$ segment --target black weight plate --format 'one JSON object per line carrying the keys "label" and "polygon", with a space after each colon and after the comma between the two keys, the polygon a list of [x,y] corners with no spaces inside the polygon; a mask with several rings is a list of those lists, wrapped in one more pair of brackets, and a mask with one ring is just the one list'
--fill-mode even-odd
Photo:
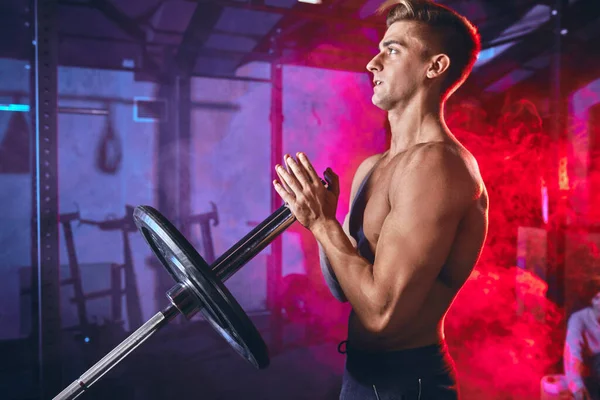
{"label": "black weight plate", "polygon": [[138,228],[159,260],[177,282],[182,283],[191,290],[198,299],[202,307],[201,311],[209,322],[241,356],[257,368],[261,369],[269,366],[269,358],[267,346],[255,326],[229,291],[218,279],[212,269],[178,230],[172,225],[170,221],[155,209],[149,206],[137,206],[134,211],[133,218]]}

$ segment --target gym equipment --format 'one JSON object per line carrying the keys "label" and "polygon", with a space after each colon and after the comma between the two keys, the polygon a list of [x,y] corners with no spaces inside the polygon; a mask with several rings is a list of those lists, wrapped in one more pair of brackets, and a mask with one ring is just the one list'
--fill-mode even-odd
{"label": "gym equipment", "polygon": [[[68,259],[69,277],[60,281],[61,286],[71,285],[73,293],[70,302],[75,305],[78,319],[78,324],[67,329],[78,333],[81,338],[85,338],[95,333],[97,327],[90,323],[87,310],[87,302],[91,300],[110,297],[112,322],[122,323],[122,312],[121,308],[122,296],[126,296],[128,314],[132,325],[137,326],[142,324],[141,310],[133,268],[133,264],[127,232],[136,232],[136,227],[131,216],[120,219],[108,219],[104,221],[93,221],[81,219],[80,212],[59,214],[59,223],[63,226],[64,241]],[[97,226],[102,230],[123,230],[123,241],[125,264],[110,264],[110,285],[108,289],[85,293],[83,289],[83,281],[81,277],[81,271],[74,238],[73,225],[77,220],[80,224],[89,224]],[[20,291],[22,296],[31,295],[31,290],[28,286]],[[133,214],[133,206],[126,206],[126,214]],[[122,289],[123,283],[122,274],[125,270],[125,289]]]}
{"label": "gym equipment", "polygon": [[[192,245],[198,245],[197,250],[207,263],[211,264],[216,260],[211,227],[218,226],[220,220],[216,204],[210,200],[211,210],[205,213],[195,214],[179,219],[171,221],[180,227],[180,232],[184,233]],[[152,255],[145,261],[152,269],[159,270],[160,274],[158,274],[154,292],[156,298],[158,298],[172,287],[172,282],[168,274],[163,274],[163,267],[158,258]],[[141,322],[132,326],[141,325]]]}
{"label": "gym equipment", "polygon": [[268,367],[269,359],[267,347],[256,328],[223,283],[262,250],[295,221],[295,217],[285,204],[272,214],[209,266],[171,222],[150,206],[139,206],[134,209],[133,218],[138,228],[159,260],[177,282],[167,293],[170,303],[166,308],[156,314],[104,357],[54,398],[54,400],[74,399],[83,393],[136,348],[180,313],[189,319],[198,312],[202,312],[207,320],[241,356],[257,368],[262,369]]}
{"label": "gym equipment", "polygon": [[115,131],[110,114],[107,114],[106,128],[102,133],[96,152],[96,166],[98,170],[106,174],[113,175],[120,169],[123,157],[123,152],[121,140]]}
{"label": "gym equipment", "polygon": [[125,280],[125,292],[126,304],[129,326],[137,326],[141,325],[143,321],[141,307],[133,263],[133,257],[129,237],[130,233],[136,232],[136,225],[133,218],[134,211],[134,207],[130,205],[126,205],[125,216],[122,218],[110,218],[103,221],[96,221],[85,219],[80,219],[80,224],[97,226],[101,231],[120,231],[122,236],[124,263],[116,266],[123,269]]}
{"label": "gym equipment", "polygon": [[213,241],[212,240],[211,227],[210,222],[213,222],[212,226],[218,226],[219,222],[218,210],[215,203],[211,201],[211,211],[206,213],[190,216],[185,222],[190,225],[199,224],[201,233],[202,247],[205,260],[209,263],[213,263],[215,261]]}

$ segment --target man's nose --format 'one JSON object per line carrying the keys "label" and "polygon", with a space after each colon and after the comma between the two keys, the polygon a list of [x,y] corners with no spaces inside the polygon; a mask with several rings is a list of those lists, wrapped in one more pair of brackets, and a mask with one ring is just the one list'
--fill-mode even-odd
{"label": "man's nose", "polygon": [[368,63],[366,67],[369,72],[381,71],[381,65],[380,60],[379,58],[380,54],[378,54],[372,58]]}

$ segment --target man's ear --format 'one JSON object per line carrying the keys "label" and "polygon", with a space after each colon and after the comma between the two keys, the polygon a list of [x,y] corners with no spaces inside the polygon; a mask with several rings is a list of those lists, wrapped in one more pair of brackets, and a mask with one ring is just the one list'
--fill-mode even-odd
{"label": "man's ear", "polygon": [[431,62],[427,71],[427,77],[431,79],[437,77],[441,75],[449,68],[450,64],[450,58],[445,54],[439,54],[431,57]]}

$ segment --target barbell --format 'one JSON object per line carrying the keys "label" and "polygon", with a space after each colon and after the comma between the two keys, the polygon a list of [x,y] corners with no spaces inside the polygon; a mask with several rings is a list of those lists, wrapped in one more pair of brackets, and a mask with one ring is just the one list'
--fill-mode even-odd
{"label": "barbell", "polygon": [[266,368],[269,363],[268,349],[258,330],[223,283],[261,251],[296,220],[290,209],[284,204],[228,250],[211,265],[204,260],[184,236],[171,222],[155,209],[149,206],[137,206],[133,212],[133,218],[137,227],[158,259],[177,283],[165,293],[170,301],[168,306],[156,314],[55,397],[54,400],[74,399],[86,391],[105,374],[156,332],[165,326],[180,313],[188,319],[200,311],[213,327],[233,348],[240,355],[258,369]]}

